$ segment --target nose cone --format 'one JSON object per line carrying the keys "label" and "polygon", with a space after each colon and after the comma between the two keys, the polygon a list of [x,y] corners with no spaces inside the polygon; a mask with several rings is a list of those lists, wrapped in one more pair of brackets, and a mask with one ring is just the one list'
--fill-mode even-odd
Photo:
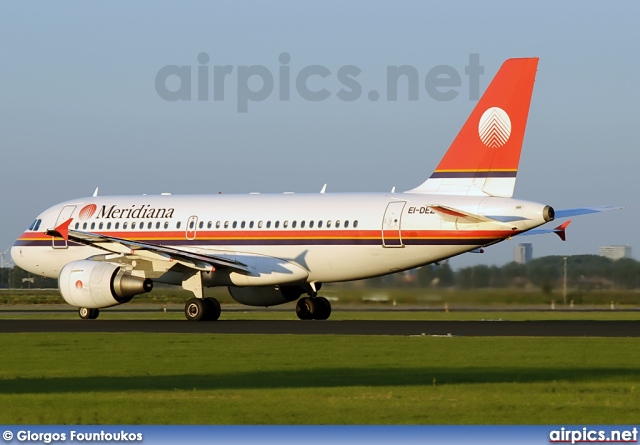
{"label": "nose cone", "polygon": [[22,247],[20,246],[16,246],[14,245],[11,249],[10,253],[13,263],[23,269],[25,269],[24,265],[25,261],[25,259],[23,255]]}

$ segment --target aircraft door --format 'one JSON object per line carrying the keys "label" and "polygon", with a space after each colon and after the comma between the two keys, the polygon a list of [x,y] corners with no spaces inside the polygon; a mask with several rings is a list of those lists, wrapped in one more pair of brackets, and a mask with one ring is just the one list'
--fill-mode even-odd
{"label": "aircraft door", "polygon": [[383,247],[404,247],[401,235],[401,223],[402,211],[407,201],[398,201],[396,202],[391,202],[388,204],[384,214],[382,225],[382,243]]}
{"label": "aircraft door", "polygon": [[188,219],[186,227],[186,237],[188,240],[192,240],[196,238],[198,217],[196,216],[192,216]]}
{"label": "aircraft door", "polygon": [[[59,226],[62,223],[69,219],[76,207],[75,205],[69,205],[64,207],[63,207],[55,223],[54,228]],[[64,249],[68,248],[68,244],[66,239],[55,237],[52,236],[52,248],[57,249]]]}

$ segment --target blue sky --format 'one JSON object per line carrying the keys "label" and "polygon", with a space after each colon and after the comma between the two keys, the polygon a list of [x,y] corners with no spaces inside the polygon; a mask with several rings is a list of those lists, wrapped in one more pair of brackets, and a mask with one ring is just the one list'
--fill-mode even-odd
{"label": "blue sky", "polygon": [[[575,218],[564,244],[553,236],[525,237],[490,247],[484,255],[469,254],[451,261],[455,268],[477,263],[502,264],[513,259],[513,247],[520,241],[534,243],[534,256],[597,253],[600,245],[631,244],[637,258],[640,242],[635,222],[640,219],[634,178],[639,164],[640,34],[636,21],[640,14],[639,2],[369,2],[119,2],[1,2],[0,7],[0,146],[2,150],[0,184],[0,252],[9,247],[40,211],[58,202],[91,194],[99,185],[101,194],[184,193],[315,192],[328,182],[328,192],[407,190],[421,183],[432,171],[477,102],[469,99],[468,77],[463,73],[471,54],[478,54],[485,73],[479,77],[481,93],[506,58],[536,56],[540,59],[515,196],[560,207],[610,204],[627,206],[626,210]],[[246,113],[238,113],[239,66],[263,65],[275,78],[275,89],[264,101],[250,102]],[[191,101],[165,101],[155,89],[155,78],[161,68],[168,65],[191,66],[193,95]],[[225,85],[225,100],[214,101],[212,80],[209,100],[197,101],[198,53],[209,54],[208,69],[229,64],[234,68]],[[398,102],[386,101],[386,68],[397,65],[411,65],[420,75],[419,101],[408,101],[401,83]],[[447,64],[461,74],[457,98],[441,102],[428,96],[423,84],[429,69]],[[306,101],[296,92],[295,77],[309,65],[322,65],[331,75],[309,79],[310,89],[326,88],[332,95],[323,101]],[[358,66],[362,97],[351,102],[338,99],[337,70],[346,65]],[[290,54],[290,101],[278,100],[280,53]],[[374,89],[382,94],[379,101],[370,101],[367,93]],[[249,87],[258,90],[262,84],[254,78]]]}

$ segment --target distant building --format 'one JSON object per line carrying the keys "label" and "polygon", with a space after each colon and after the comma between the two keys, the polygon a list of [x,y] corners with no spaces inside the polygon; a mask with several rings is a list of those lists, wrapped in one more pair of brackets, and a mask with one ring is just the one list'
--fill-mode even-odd
{"label": "distant building", "polygon": [[625,258],[631,258],[631,246],[627,245],[614,245],[610,246],[606,246],[600,247],[600,256],[602,256],[614,260]]}
{"label": "distant building", "polygon": [[521,264],[526,264],[532,260],[533,256],[533,248],[531,243],[521,243],[515,247],[514,252],[514,262]]}

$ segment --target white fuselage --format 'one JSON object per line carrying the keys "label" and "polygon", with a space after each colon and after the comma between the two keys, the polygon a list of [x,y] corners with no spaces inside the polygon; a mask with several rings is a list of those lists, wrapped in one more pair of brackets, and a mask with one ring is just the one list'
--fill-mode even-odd
{"label": "white fuselage", "polygon": [[[361,279],[401,271],[437,261],[497,242],[545,223],[544,205],[506,198],[470,196],[448,196],[413,193],[352,193],[322,194],[108,196],[90,197],[65,202],[49,208],[37,217],[38,224],[19,238],[11,252],[14,262],[23,269],[42,276],[57,278],[63,266],[72,261],[109,253],[97,247],[81,245],[42,234],[72,217],[70,229],[176,248],[195,253],[213,253],[250,264],[261,256],[280,259],[298,266],[306,272],[305,282],[331,282]],[[443,205],[477,215],[487,216],[492,221],[475,223],[443,217],[429,207]],[[234,271],[226,284],[245,286],[279,284],[258,276],[248,277]],[[176,285],[170,274],[152,277]],[[218,284],[214,278],[209,277],[208,285]],[[270,280],[279,280],[275,273]]]}

